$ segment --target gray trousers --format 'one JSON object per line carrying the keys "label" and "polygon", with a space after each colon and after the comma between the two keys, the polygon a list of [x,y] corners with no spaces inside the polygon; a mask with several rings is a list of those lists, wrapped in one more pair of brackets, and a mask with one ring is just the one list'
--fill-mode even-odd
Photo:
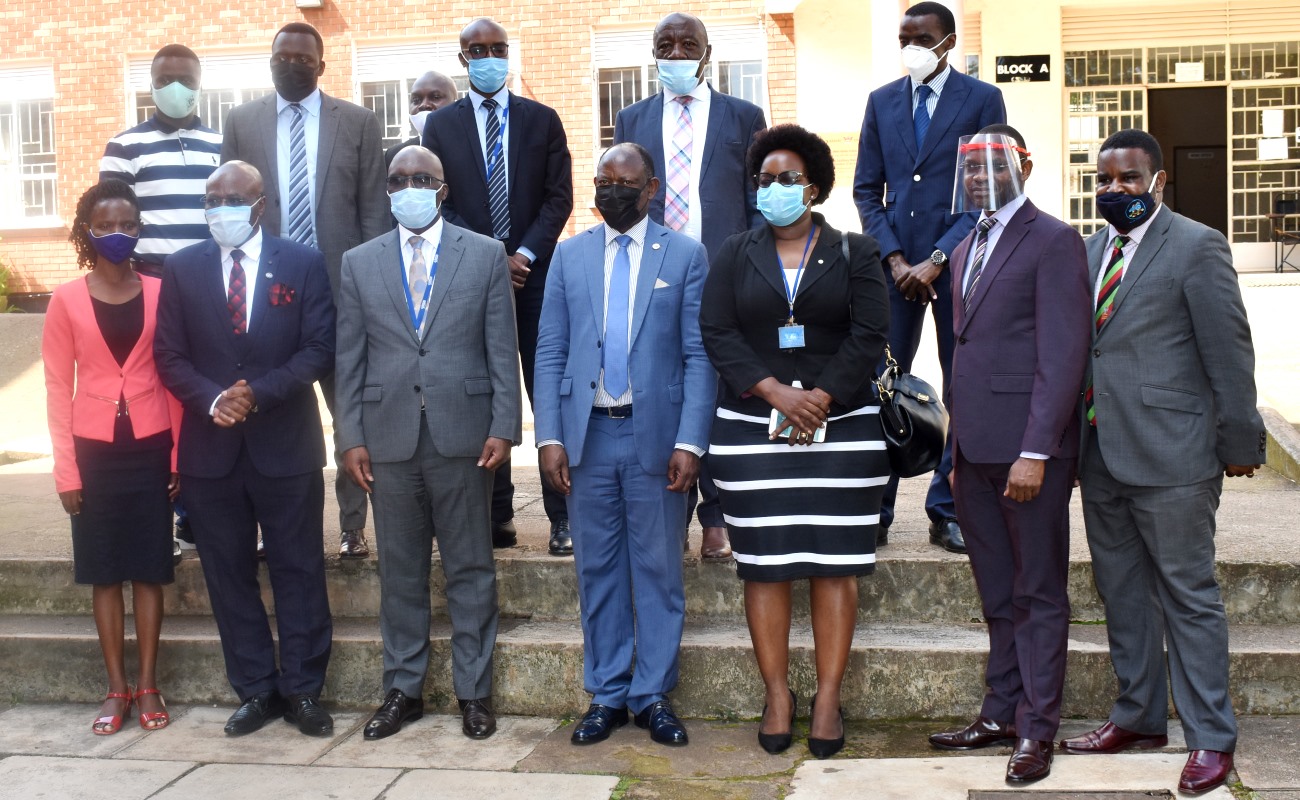
{"label": "gray trousers", "polygon": [[1080,478],[1084,517],[1096,584],[1105,606],[1111,656],[1120,691],[1109,720],[1123,729],[1147,735],[1163,734],[1167,730],[1166,645],[1168,682],[1189,748],[1233,752],[1238,734],[1228,691],[1228,630],[1224,608],[1215,574],[1215,518],[1222,488],[1223,475],[1190,485],[1167,487],[1130,486],[1113,479],[1093,436],[1084,458]]}
{"label": "gray trousers", "polygon": [[492,691],[492,660],[498,625],[497,589],[489,520],[493,473],[476,466],[476,458],[446,458],[435,452],[426,425],[422,424],[415,456],[406,462],[372,463],[374,482],[372,495],[381,586],[380,623],[384,646],[384,693],[396,687],[409,697],[422,697],[430,650],[430,565],[432,542],[436,533],[446,585],[446,600],[452,628],[452,670],[455,695],[462,700],[489,698]]}

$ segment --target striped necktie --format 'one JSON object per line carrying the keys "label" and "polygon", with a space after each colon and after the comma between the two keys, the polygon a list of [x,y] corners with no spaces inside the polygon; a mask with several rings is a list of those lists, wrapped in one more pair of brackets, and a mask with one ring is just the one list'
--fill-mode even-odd
{"label": "striped necktie", "polygon": [[917,103],[914,113],[914,133],[918,152],[922,145],[931,123],[931,119],[928,107],[928,98],[934,91],[930,86],[923,84],[916,88]]}
{"label": "striped necktie", "polygon": [[293,103],[288,106],[293,113],[290,132],[289,226],[287,231],[288,237],[293,241],[310,246],[316,246],[311,209],[307,162],[307,154],[303,108],[299,103]]}
{"label": "striped necktie", "polygon": [[680,106],[676,129],[671,140],[673,154],[667,166],[667,190],[664,215],[666,225],[674,230],[679,230],[686,225],[689,217],[689,208],[691,165],[693,142],[692,119],[688,104],[695,99],[687,94],[674,99]]}
{"label": "striped necktie", "polygon": [[[1115,238],[1110,258],[1104,274],[1097,298],[1096,309],[1094,315],[1095,330],[1099,332],[1110,317],[1117,292],[1122,280],[1125,262],[1123,248],[1129,241],[1129,237],[1120,235]],[[1085,392],[1085,406],[1086,418],[1089,425],[1096,427],[1096,416],[1093,398],[1094,394],[1092,381],[1090,377]]]}
{"label": "striped necktie", "polygon": [[246,275],[241,263],[244,254],[239,248],[231,251],[232,265],[228,288],[228,306],[233,332],[237,335],[246,333],[247,329],[246,302]]}
{"label": "striped necktie", "polygon": [[968,311],[971,300],[985,264],[989,232],[997,221],[989,216],[979,222],[975,245],[975,253],[970,276],[968,280],[966,289],[963,295],[963,310]]}
{"label": "striped necktie", "polygon": [[486,167],[488,181],[489,205],[492,222],[492,234],[495,239],[502,241],[509,240],[511,228],[506,172],[504,168],[505,160],[501,123],[497,110],[500,106],[493,98],[487,98],[482,103],[482,107],[487,110],[487,116],[485,129]]}

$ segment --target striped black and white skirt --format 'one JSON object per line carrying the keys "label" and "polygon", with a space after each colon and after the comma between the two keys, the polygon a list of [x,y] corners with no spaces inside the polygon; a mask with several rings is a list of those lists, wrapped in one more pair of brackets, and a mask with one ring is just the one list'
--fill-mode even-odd
{"label": "striped black and white skirt", "polygon": [[873,572],[881,499],[890,471],[877,405],[868,405],[828,419],[825,442],[791,447],[784,440],[768,441],[768,417],[755,417],[719,407],[712,427],[708,458],[710,473],[718,489],[720,503],[728,529],[740,579],[773,582],[805,578],[867,575]]}

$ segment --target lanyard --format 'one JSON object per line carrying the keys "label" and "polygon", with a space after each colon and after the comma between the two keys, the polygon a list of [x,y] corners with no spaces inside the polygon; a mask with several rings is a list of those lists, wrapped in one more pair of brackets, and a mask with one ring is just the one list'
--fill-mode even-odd
{"label": "lanyard", "polygon": [[792,325],[794,321],[793,306],[800,284],[801,276],[807,262],[810,247],[817,230],[817,226],[812,224],[801,260],[792,285],[788,278],[778,250],[778,262],[781,268],[781,274],[788,302],[788,323]]}
{"label": "lanyard", "polygon": [[[489,181],[496,167],[502,162],[504,140],[506,136],[508,120],[509,108],[508,103],[501,105],[501,117],[499,125],[499,133],[496,144],[491,153],[489,153],[486,168],[487,176]],[[493,113],[490,109],[489,113]]]}
{"label": "lanyard", "polygon": [[418,309],[415,304],[411,293],[405,261],[404,247],[400,248],[400,261],[402,273],[402,282],[411,322],[418,336],[427,312],[433,281],[436,274],[440,254],[441,242],[437,247],[431,264],[430,273]]}

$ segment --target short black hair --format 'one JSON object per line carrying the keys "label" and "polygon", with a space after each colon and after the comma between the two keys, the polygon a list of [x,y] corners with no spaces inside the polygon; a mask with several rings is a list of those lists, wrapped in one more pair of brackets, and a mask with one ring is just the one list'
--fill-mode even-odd
{"label": "short black hair", "polygon": [[117,199],[127,200],[134,208],[139,219],[139,202],[136,195],[130,186],[121,180],[110,178],[89,187],[78,200],[75,215],[68,238],[76,250],[78,266],[87,270],[96,266],[97,252],[91,242],[87,230],[93,210],[100,202]]}
{"label": "short black hair", "polygon": [[1009,137],[1023,150],[1028,150],[1024,137],[1016,129],[1009,125],[1000,123],[997,123],[986,126],[977,133],[980,135],[1001,135]]}
{"label": "short black hair", "polygon": [[656,176],[655,168],[652,155],[645,147],[635,142],[624,142],[613,145],[605,150],[601,155],[597,162],[598,165],[603,162],[610,152],[616,148],[626,148],[631,149],[639,155],[643,163],[647,182]]}
{"label": "short black hair", "polygon": [[304,34],[312,36],[315,40],[317,44],[319,57],[323,58],[324,54],[324,47],[323,38],[317,29],[308,23],[300,21],[295,21],[285,25],[278,30],[273,38],[273,42],[282,34]]}
{"label": "short black hair", "polygon": [[834,184],[834,161],[829,145],[817,135],[798,125],[792,124],[781,124],[762,130],[755,134],[747,154],[747,167],[750,175],[758,174],[766,157],[775,150],[787,150],[795,153],[804,161],[805,175],[810,183],[818,187],[817,197],[812,200],[812,205],[822,204],[829,196]]}
{"label": "short black hair", "polygon": [[951,10],[940,2],[926,2],[916,3],[904,12],[904,17],[922,17],[932,15],[937,17],[945,37],[956,33],[956,23],[955,18]]}
{"label": "short black hair", "polygon": [[1158,142],[1152,135],[1139,129],[1123,129],[1112,134],[1105,140],[1099,150],[1098,154],[1109,150],[1124,149],[1139,149],[1145,152],[1149,158],[1153,174],[1163,169],[1163,158],[1162,151]]}
{"label": "short black hair", "polygon": [[178,44],[170,44],[161,48],[154,56],[152,61],[155,62],[162,58],[173,57],[183,58],[199,62],[200,60],[196,53],[186,46]]}

